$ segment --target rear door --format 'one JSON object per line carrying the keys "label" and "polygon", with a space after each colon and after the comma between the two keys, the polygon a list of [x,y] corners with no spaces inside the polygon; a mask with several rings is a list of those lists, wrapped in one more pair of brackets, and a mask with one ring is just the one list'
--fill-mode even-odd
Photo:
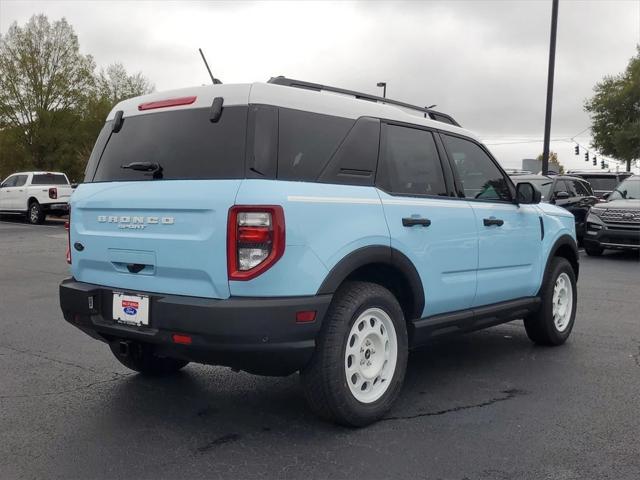
{"label": "rear door", "polygon": [[443,167],[433,132],[401,125],[382,124],[381,144],[376,183],[380,193],[391,238],[391,246],[406,255],[417,269],[423,284],[426,302],[423,317],[470,308],[475,294],[478,247],[473,211],[467,201],[449,196],[453,189],[452,178]]}
{"label": "rear door", "polygon": [[226,239],[228,211],[233,204],[243,176],[247,117],[247,105],[226,105],[218,122],[211,122],[209,109],[164,109],[156,113],[125,117],[120,131],[112,132],[112,122],[108,122],[98,140],[87,169],[87,182],[78,187],[72,198],[71,227],[71,245],[82,244],[82,251],[72,250],[72,271],[76,279],[117,289],[226,299],[229,295],[226,260]]}
{"label": "rear door", "polygon": [[478,251],[477,288],[473,306],[481,306],[519,298],[534,295],[538,288],[541,259],[541,238],[540,215],[536,205],[518,205],[513,202],[514,192],[507,177],[481,145],[467,138],[442,133],[442,138],[457,175],[461,192],[468,200],[474,212],[479,244]]}

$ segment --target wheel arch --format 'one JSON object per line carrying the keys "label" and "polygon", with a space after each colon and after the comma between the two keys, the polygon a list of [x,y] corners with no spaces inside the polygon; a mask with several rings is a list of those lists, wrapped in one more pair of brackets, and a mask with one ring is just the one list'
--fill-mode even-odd
{"label": "wheel arch", "polygon": [[413,263],[401,252],[389,246],[375,245],[360,248],[348,254],[333,267],[319,288],[317,294],[333,294],[346,280],[357,280],[368,281],[379,284],[390,290],[397,298],[403,310],[407,322],[421,317],[425,303],[424,291],[422,281]]}
{"label": "wheel arch", "polygon": [[578,247],[575,240],[569,235],[566,234],[561,236],[555,241],[550,250],[546,261],[545,270],[545,276],[548,271],[552,258],[557,257],[561,257],[567,259],[572,267],[577,281],[579,274],[579,258]]}

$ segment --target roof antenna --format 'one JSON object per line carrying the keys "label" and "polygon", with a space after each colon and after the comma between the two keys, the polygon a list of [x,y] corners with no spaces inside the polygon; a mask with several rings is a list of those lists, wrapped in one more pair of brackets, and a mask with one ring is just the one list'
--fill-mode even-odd
{"label": "roof antenna", "polygon": [[218,79],[214,77],[210,69],[207,61],[203,52],[201,48],[199,48],[199,52],[205,65],[213,84],[215,85],[218,84],[222,84],[222,82]]}

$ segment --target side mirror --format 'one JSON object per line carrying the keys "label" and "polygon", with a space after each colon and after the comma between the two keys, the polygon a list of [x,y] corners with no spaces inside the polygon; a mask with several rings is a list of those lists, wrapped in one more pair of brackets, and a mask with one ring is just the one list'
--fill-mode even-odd
{"label": "side mirror", "polygon": [[608,193],[604,193],[602,196],[603,199],[606,200],[608,199],[612,192],[606,192]]}
{"label": "side mirror", "polygon": [[521,182],[516,185],[516,199],[519,204],[536,204],[540,203],[541,199],[541,192],[533,186],[535,185],[528,182]]}
{"label": "side mirror", "polygon": [[564,191],[560,191],[555,194],[555,198],[558,199],[563,200],[561,199],[566,199],[570,198],[570,194],[568,192]]}

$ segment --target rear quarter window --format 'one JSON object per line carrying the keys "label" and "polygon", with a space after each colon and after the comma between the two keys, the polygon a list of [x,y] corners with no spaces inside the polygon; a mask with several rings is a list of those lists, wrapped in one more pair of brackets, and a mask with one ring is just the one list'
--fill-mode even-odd
{"label": "rear quarter window", "polygon": [[[192,109],[169,111],[125,117],[121,130],[113,134],[107,124],[96,142],[88,168],[86,181],[100,182],[109,181],[136,181],[153,179],[153,173],[121,168],[135,162],[158,163],[162,168],[162,180],[185,179],[224,179],[243,178],[248,106],[231,106],[223,108],[222,116],[215,124],[209,120],[209,109]],[[92,161],[96,164],[95,173],[90,172]],[[103,151],[101,145],[105,143]],[[94,159],[99,155],[99,160]]]}
{"label": "rear quarter window", "polygon": [[347,135],[354,124],[355,120],[339,117],[295,110],[291,109],[280,108],[279,113],[278,170],[278,179],[284,180],[315,181]]}

